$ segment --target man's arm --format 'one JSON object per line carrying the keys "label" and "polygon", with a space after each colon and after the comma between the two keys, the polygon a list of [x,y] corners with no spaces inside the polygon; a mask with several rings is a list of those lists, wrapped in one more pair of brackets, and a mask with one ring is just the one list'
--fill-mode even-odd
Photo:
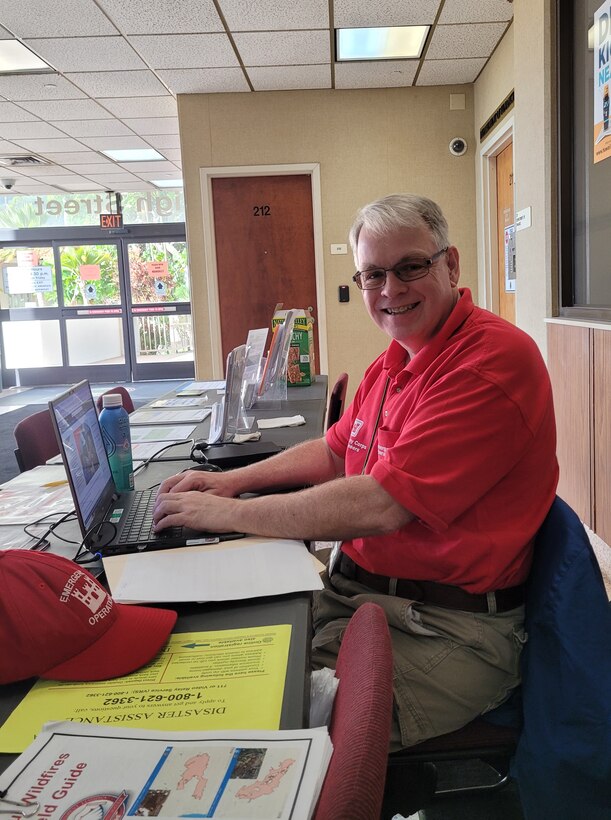
{"label": "man's arm", "polygon": [[216,495],[212,493],[179,492],[166,494],[159,498],[155,514],[156,529],[160,530],[170,526],[182,525],[201,530],[216,531],[235,531],[270,537],[331,540],[389,533],[401,528],[414,518],[412,514],[398,503],[370,476],[354,476],[347,478],[340,478],[294,493],[262,496],[254,499],[241,499]]}
{"label": "man's arm", "polygon": [[205,491],[228,497],[233,497],[246,492],[258,492],[262,490],[296,488],[323,483],[344,474],[344,461],[328,447],[324,437],[299,444],[270,458],[242,468],[221,473],[189,470],[166,479],[160,486],[159,494],[170,492],[184,492],[192,490]]}

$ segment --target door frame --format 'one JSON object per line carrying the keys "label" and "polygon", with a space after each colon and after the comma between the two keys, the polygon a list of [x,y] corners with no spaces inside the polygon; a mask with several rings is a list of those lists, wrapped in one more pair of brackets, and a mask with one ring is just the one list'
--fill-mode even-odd
{"label": "door frame", "polygon": [[[498,225],[496,209],[497,192],[496,177],[496,157],[512,142],[514,146],[513,153],[515,161],[514,118],[512,114],[501,122],[492,134],[480,145],[479,152],[480,182],[481,182],[480,195],[481,208],[478,209],[478,233],[481,238],[481,253],[478,278],[479,303],[495,313],[499,313],[499,299],[497,237]],[[515,191],[515,174],[514,176],[514,193]]]}
{"label": "door frame", "polygon": [[200,182],[204,239],[205,271],[209,312],[212,375],[212,379],[223,379],[225,365],[222,354],[220,311],[214,223],[214,214],[212,190],[212,179],[219,178],[256,176],[309,175],[311,180],[314,244],[315,276],[317,297],[316,312],[320,359],[317,370],[321,373],[328,373],[328,351],[327,342],[325,284],[323,263],[322,222],[320,168],[318,162],[283,165],[231,166],[200,168]]}

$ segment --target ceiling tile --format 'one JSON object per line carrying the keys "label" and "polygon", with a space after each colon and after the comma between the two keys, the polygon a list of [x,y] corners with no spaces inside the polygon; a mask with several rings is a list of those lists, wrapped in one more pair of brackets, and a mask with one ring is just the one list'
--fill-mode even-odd
{"label": "ceiling tile", "polygon": [[45,120],[52,121],[67,120],[112,119],[112,115],[107,112],[96,102],[90,99],[80,100],[60,100],[51,102],[43,101],[22,102],[23,107]]}
{"label": "ceiling tile", "polygon": [[12,34],[4,28],[0,27],[0,40],[7,39],[12,39],[14,38]]}
{"label": "ceiling tile", "polygon": [[73,36],[117,34],[116,29],[93,0],[63,0],[54,4],[51,12],[49,0],[20,0],[20,2],[2,2],[1,15],[3,24],[9,27],[20,38],[36,37],[68,37]]}
{"label": "ceiling tile", "polygon": [[484,3],[479,0],[446,0],[438,22],[442,24],[453,23],[508,21],[513,18],[513,6],[506,0],[488,0]]}
{"label": "ceiling tile", "polygon": [[118,37],[86,37],[43,39],[32,39],[25,42],[32,50],[55,68],[63,73],[70,72],[84,72],[114,70],[145,69],[146,65],[124,38]]}
{"label": "ceiling tile", "polygon": [[20,139],[18,143],[29,151],[40,152],[50,151],[54,152],[65,151],[76,151],[83,146],[74,139],[66,138],[64,139]]}
{"label": "ceiling tile", "polygon": [[120,188],[120,192],[137,192],[150,190],[154,190],[157,188],[148,182],[140,181],[138,182],[121,183]]}
{"label": "ceiling tile", "polygon": [[80,164],[64,163],[64,166],[70,170],[82,175],[87,176],[94,173],[103,173],[117,167],[113,162],[109,161],[105,163],[100,161],[100,162],[85,164]]}
{"label": "ceiling tile", "polygon": [[335,65],[335,87],[339,89],[358,88],[375,88],[411,86],[418,66],[418,60],[394,60],[390,61],[339,63]]}
{"label": "ceiling tile", "polygon": [[179,125],[178,118],[170,117],[164,118],[146,118],[124,119],[124,124],[141,136],[164,134],[179,134]]}
{"label": "ceiling tile", "polygon": [[162,151],[162,152],[167,159],[175,162],[176,163],[181,161],[181,152],[179,148],[173,149],[166,149]]}
{"label": "ceiling tile", "polygon": [[343,27],[396,26],[432,24],[439,8],[440,0],[412,0],[408,3],[403,0],[378,0],[374,3],[369,0],[334,0],[334,24],[336,28]]}
{"label": "ceiling tile", "polygon": [[301,66],[261,67],[248,68],[247,71],[255,91],[273,90],[330,88],[331,84],[330,65],[311,65]]}
{"label": "ceiling tile", "polygon": [[99,4],[121,31],[127,34],[211,32],[223,31],[223,26],[212,0],[179,0],[179,2],[168,2],[168,0],[116,0],[98,0]]}
{"label": "ceiling tile", "polygon": [[52,123],[69,135],[77,138],[81,137],[102,136],[133,136],[133,131],[125,125],[119,121],[114,119],[105,119],[101,120],[78,120]]}
{"label": "ceiling tile", "polygon": [[[64,175],[68,172],[65,168],[54,165],[43,165],[38,167],[30,166],[19,167],[19,172],[25,177],[46,178],[60,175]],[[10,175],[17,173],[17,169],[10,168]]]}
{"label": "ceiling tile", "polygon": [[0,95],[11,101],[38,100],[62,100],[83,98],[87,96],[66,79],[54,73],[43,73],[45,74],[27,75],[0,76]]}
{"label": "ceiling tile", "polygon": [[35,121],[38,119],[36,116],[20,107],[9,102],[0,102],[0,122],[12,122]]}
{"label": "ceiling tile", "polygon": [[211,68],[209,69],[191,69],[159,70],[158,75],[176,94],[234,92],[249,91],[250,89],[241,68]]}
{"label": "ceiling tile", "polygon": [[176,170],[171,162],[161,161],[154,162],[120,163],[120,165],[124,170],[132,172],[139,175],[143,173],[164,172],[172,173]]}
{"label": "ceiling tile", "polygon": [[106,186],[91,181],[83,180],[84,181],[72,182],[70,185],[70,192],[78,193],[82,193],[104,191],[106,190]]}
{"label": "ceiling tile", "polygon": [[75,175],[69,174],[63,174],[46,179],[50,184],[55,185],[65,186],[69,185],[74,182],[77,183],[81,181],[81,178]]}
{"label": "ceiling tile", "polygon": [[165,149],[173,149],[180,148],[180,139],[179,135],[150,135],[145,138],[149,144],[156,149],[161,152]]}
{"label": "ceiling tile", "polygon": [[59,192],[61,189],[55,188],[49,184],[41,182],[34,181],[22,184],[20,180],[14,189],[19,193],[30,195],[31,194],[42,194]]}
{"label": "ceiling tile", "polygon": [[4,123],[0,124],[0,136],[5,139],[12,140],[18,140],[23,138],[34,137],[39,139],[46,138],[60,138],[65,135],[56,128],[45,122],[40,121],[33,123],[29,122]]}
{"label": "ceiling tile", "polygon": [[426,54],[427,60],[441,59],[489,57],[506,29],[506,23],[482,23],[484,24],[436,26],[431,43]]}
{"label": "ceiling tile", "polygon": [[105,159],[94,151],[88,151],[83,145],[79,145],[80,151],[74,152],[55,152],[51,151],[45,152],[44,156],[51,161],[60,164],[65,164],[70,163],[75,165],[80,164],[87,164],[95,162],[100,162]]}
{"label": "ceiling tile", "polygon": [[328,0],[259,0],[247,3],[242,0],[221,0],[220,4],[222,12],[229,27],[234,32],[245,31],[283,30],[327,28],[329,24],[329,7]]}
{"label": "ceiling tile", "polygon": [[140,136],[134,135],[129,136],[105,137],[84,137],[80,140],[87,146],[97,151],[108,150],[115,150],[141,148],[149,148],[150,146]]}
{"label": "ceiling tile", "polygon": [[162,95],[166,94],[167,90],[151,71],[110,71],[95,73],[73,73],[67,75],[68,79],[77,85],[93,97],[117,97]]}
{"label": "ceiling tile", "polygon": [[233,36],[244,66],[255,66],[325,64],[330,62],[330,42],[329,31],[302,31],[241,33]]}
{"label": "ceiling tile", "polygon": [[11,142],[0,139],[0,154],[3,155],[11,154],[20,155],[28,153],[26,150]]}
{"label": "ceiling tile", "polygon": [[105,174],[88,174],[87,177],[101,184],[112,184],[124,182],[130,182],[134,181],[134,175],[127,173],[122,173],[112,172]]}
{"label": "ceiling tile", "polygon": [[474,82],[486,62],[486,58],[476,58],[460,60],[426,60],[415,84],[419,86],[428,85],[449,85],[470,83]]}
{"label": "ceiling tile", "polygon": [[130,40],[138,51],[152,68],[197,68],[238,66],[239,64],[229,39],[225,33],[204,34],[161,35],[145,36],[132,36]]}
{"label": "ceiling tile", "polygon": [[177,106],[175,98],[167,94],[164,96],[142,97],[134,98],[130,97],[120,98],[99,98],[99,102],[113,114],[117,117],[121,118],[128,117],[177,117]]}

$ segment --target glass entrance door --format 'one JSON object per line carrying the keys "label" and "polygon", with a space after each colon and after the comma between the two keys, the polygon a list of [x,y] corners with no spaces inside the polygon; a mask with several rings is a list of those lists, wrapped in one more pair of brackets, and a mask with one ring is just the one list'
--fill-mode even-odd
{"label": "glass entrance door", "polygon": [[[192,378],[194,374],[193,348],[186,244],[183,232],[170,235],[166,225],[162,236],[150,236],[152,230],[144,226],[126,231],[129,235],[110,239],[99,231],[80,229],[76,240],[62,237],[41,243],[34,241],[5,243],[0,249],[2,276],[0,295],[0,327],[2,335],[2,386],[19,385],[65,384],[85,378],[95,381],[117,382],[143,379]],[[40,233],[29,229],[28,234]]]}

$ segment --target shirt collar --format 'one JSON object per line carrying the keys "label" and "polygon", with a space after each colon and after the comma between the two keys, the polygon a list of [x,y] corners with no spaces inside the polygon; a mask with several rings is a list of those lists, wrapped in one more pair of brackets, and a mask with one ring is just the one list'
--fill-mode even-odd
{"label": "shirt collar", "polygon": [[443,326],[430,342],[421,349],[413,359],[406,361],[407,352],[397,341],[393,340],[386,351],[383,366],[389,377],[396,377],[399,372],[404,369],[409,372],[415,374],[423,372],[436,357],[454,332],[459,328],[472,312],[474,308],[470,288],[463,288],[459,290],[460,296]]}

